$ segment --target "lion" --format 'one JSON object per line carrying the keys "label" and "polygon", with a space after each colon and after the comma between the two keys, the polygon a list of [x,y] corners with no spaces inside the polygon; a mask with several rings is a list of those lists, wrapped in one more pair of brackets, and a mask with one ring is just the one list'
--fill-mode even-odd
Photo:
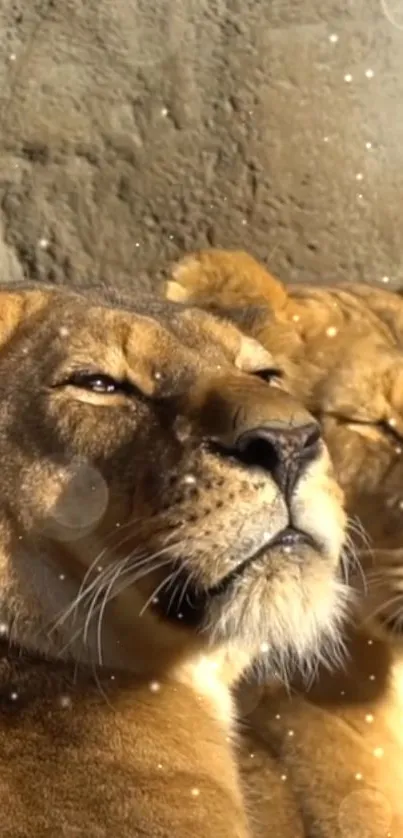
{"label": "lion", "polygon": [[244,731],[240,762],[254,817],[254,834],[260,838],[274,834],[282,838],[381,838],[403,835],[403,736],[400,729],[403,716],[403,560],[402,526],[403,492],[403,302],[400,297],[384,288],[346,283],[333,286],[284,285],[246,253],[210,250],[188,255],[174,269],[164,291],[169,299],[224,313],[247,334],[262,342],[284,374],[286,385],[319,420],[335,466],[336,475],[346,495],[348,513],[352,516],[350,537],[359,550],[365,581],[356,568],[353,581],[359,596],[348,633],[348,663],[330,673],[323,668],[309,689],[297,679],[288,689],[273,681],[264,688],[245,684],[240,694],[241,713],[244,706]]}
{"label": "lion", "polygon": [[236,761],[235,710],[231,686],[262,653],[273,678],[294,664],[303,668],[340,650],[340,632],[350,593],[342,571],[346,521],[343,493],[335,479],[318,423],[279,380],[270,353],[227,319],[187,306],[96,287],[76,290],[28,283],[0,286],[0,452],[3,471],[0,492],[0,703],[0,834],[5,838],[93,836],[203,838],[248,838],[251,834]]}

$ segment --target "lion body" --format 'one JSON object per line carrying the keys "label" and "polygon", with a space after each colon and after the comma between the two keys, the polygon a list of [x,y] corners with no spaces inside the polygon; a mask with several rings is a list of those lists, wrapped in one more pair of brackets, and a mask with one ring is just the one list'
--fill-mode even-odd
{"label": "lion body", "polygon": [[[395,582],[385,546],[395,555],[400,545],[401,408],[399,371],[402,307],[395,295],[363,288],[285,288],[246,255],[213,253],[187,259],[176,271],[168,292],[178,300],[228,309],[228,316],[159,303],[35,288],[3,289],[0,313],[0,453],[3,465],[0,541],[1,598],[0,727],[0,833],[7,838],[120,835],[124,838],[201,838],[210,833],[218,838],[380,838],[403,834],[402,785],[403,746],[397,722],[403,714],[399,643],[372,620],[374,610],[385,609]],[[335,653],[346,599],[337,571],[345,524],[341,495],[330,474],[325,451],[321,451],[298,482],[291,514],[321,549],[303,546],[291,556],[289,550],[263,545],[287,524],[289,513],[268,468],[234,455],[235,435],[276,423],[308,425],[309,410],[320,419],[351,514],[359,515],[377,547],[375,583],[371,586],[372,563],[367,558],[369,597],[362,597],[348,640],[351,661],[346,669],[329,673],[320,663],[324,640]],[[269,647],[267,686],[248,699],[238,743],[231,686],[246,672],[263,645]],[[319,677],[310,688],[294,679],[291,698],[279,685],[289,648],[302,665],[316,654]],[[274,365],[283,368],[294,397],[253,377]],[[210,634],[209,643],[192,627],[195,616],[184,601],[186,591]],[[172,579],[185,577],[178,600],[172,587],[164,597],[166,564]],[[222,582],[246,566],[242,582],[221,590]]]}
{"label": "lion body", "polygon": [[[260,340],[286,374],[287,384],[319,419],[336,468],[336,474],[346,494],[348,512],[361,522],[359,529],[354,525],[357,548],[372,548],[361,556],[367,580],[355,579],[359,592],[359,611],[349,629],[349,659],[344,669],[330,673],[322,668],[311,689],[294,682],[290,694],[274,683],[264,689],[248,687],[248,707],[244,716],[244,733],[239,758],[254,817],[255,834],[261,838],[274,834],[290,838],[380,838],[403,835],[403,737],[400,731],[403,717],[403,557],[402,531],[403,465],[403,302],[397,294],[371,286],[346,284],[334,287],[284,286],[247,254],[221,251],[206,251],[186,257],[175,269],[167,288],[168,298],[226,312],[247,333]],[[384,612],[398,621],[399,633],[387,633],[376,619]],[[242,711],[244,696],[241,688],[240,705]]]}
{"label": "lion body", "polygon": [[[328,455],[315,421],[294,397],[260,379],[272,358],[261,345],[221,318],[161,301],[117,297],[98,288],[80,292],[27,285],[0,288],[0,457],[3,465],[0,498],[0,835],[9,838],[98,836],[128,838],[249,838],[250,832],[235,753],[234,704],[230,688],[260,652],[262,642],[270,638],[269,672],[283,672],[292,659],[314,662],[324,646],[337,652],[348,591],[342,579],[340,559],[345,529],[344,496],[333,478]],[[321,507],[320,521],[312,518],[312,505]],[[299,450],[304,450],[304,472],[299,467]],[[291,515],[297,530],[288,532]],[[292,476],[293,494],[286,489]]]}
{"label": "lion body", "polygon": [[211,696],[200,697],[189,687],[169,679],[142,683],[117,671],[104,673],[96,685],[91,670],[74,673],[72,666],[22,658],[17,654],[14,660],[5,648],[0,666],[0,746],[2,778],[0,790],[1,809],[0,830],[3,838],[27,838],[31,836],[119,836],[126,838],[148,835],[156,837],[206,835],[211,821],[211,812],[215,812],[215,834],[224,838],[243,838],[248,833],[235,762],[228,739],[229,731],[215,715],[215,706]]}

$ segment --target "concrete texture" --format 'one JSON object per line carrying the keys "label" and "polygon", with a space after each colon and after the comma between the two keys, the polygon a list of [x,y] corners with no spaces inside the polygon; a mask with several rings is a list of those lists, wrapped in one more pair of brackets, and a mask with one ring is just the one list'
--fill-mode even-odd
{"label": "concrete texture", "polygon": [[28,275],[53,282],[80,282],[83,276],[156,287],[171,261],[187,250],[210,245],[247,248],[285,279],[333,281],[340,278],[365,279],[403,287],[403,0],[84,0],[0,0],[0,276]]}

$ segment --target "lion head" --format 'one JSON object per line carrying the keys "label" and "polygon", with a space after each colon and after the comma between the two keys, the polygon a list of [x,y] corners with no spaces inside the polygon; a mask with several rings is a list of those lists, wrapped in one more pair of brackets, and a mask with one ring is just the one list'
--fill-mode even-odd
{"label": "lion head", "polygon": [[175,268],[165,291],[169,298],[223,312],[264,345],[284,372],[287,385],[319,421],[334,464],[337,477],[344,489],[355,544],[361,549],[360,557],[365,575],[365,584],[361,573],[355,574],[354,581],[360,592],[362,616],[375,632],[381,631],[384,638],[398,640],[403,630],[403,556],[402,552],[403,488],[403,299],[395,293],[365,285],[311,286],[284,286],[251,257],[244,253],[208,250],[185,257]]}
{"label": "lion head", "polygon": [[208,250],[188,256],[176,266],[166,288],[168,298],[224,312],[246,332],[260,341],[271,354],[283,372],[288,387],[319,420],[335,466],[337,477],[346,493],[348,510],[359,517],[372,542],[383,547],[399,543],[402,515],[399,505],[403,472],[403,300],[397,294],[370,286],[349,284],[334,286],[283,285],[246,253]]}
{"label": "lion head", "polygon": [[339,573],[345,521],[341,493],[332,476],[317,422],[284,388],[270,353],[226,320],[198,310],[151,299],[126,299],[98,289],[81,292],[25,285],[0,290],[0,456],[2,461],[0,551],[1,594],[0,619],[18,644],[52,655],[89,660],[149,673],[204,649],[231,648],[249,661],[265,644],[273,668],[289,656],[299,660],[319,650],[323,639],[335,643],[346,590]]}
{"label": "lion head", "polygon": [[166,289],[169,297],[225,313],[245,331],[262,343],[282,369],[287,386],[317,417],[333,460],[337,477],[345,489],[352,544],[359,552],[359,563],[354,563],[350,580],[357,593],[356,605],[345,628],[347,653],[345,665],[328,672],[319,666],[318,675],[308,686],[297,677],[292,683],[292,696],[275,681],[257,685],[253,680],[239,685],[238,708],[248,718],[239,753],[242,774],[251,800],[259,834],[311,834],[317,829],[322,834],[370,835],[402,834],[401,789],[402,785],[403,629],[403,556],[402,527],[403,505],[403,384],[402,371],[403,301],[398,295],[368,286],[283,286],[246,254],[209,251],[187,257],[176,267]]}

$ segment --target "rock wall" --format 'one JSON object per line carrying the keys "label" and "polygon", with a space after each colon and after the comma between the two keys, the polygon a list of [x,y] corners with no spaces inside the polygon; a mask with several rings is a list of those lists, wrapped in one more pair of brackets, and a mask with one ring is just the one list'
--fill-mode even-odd
{"label": "rock wall", "polygon": [[5,277],[25,274],[50,281],[80,283],[83,277],[155,287],[169,264],[185,250],[211,245],[248,248],[284,279],[329,281],[344,278],[403,285],[402,232],[403,174],[403,0],[84,0],[0,0],[0,274]]}

